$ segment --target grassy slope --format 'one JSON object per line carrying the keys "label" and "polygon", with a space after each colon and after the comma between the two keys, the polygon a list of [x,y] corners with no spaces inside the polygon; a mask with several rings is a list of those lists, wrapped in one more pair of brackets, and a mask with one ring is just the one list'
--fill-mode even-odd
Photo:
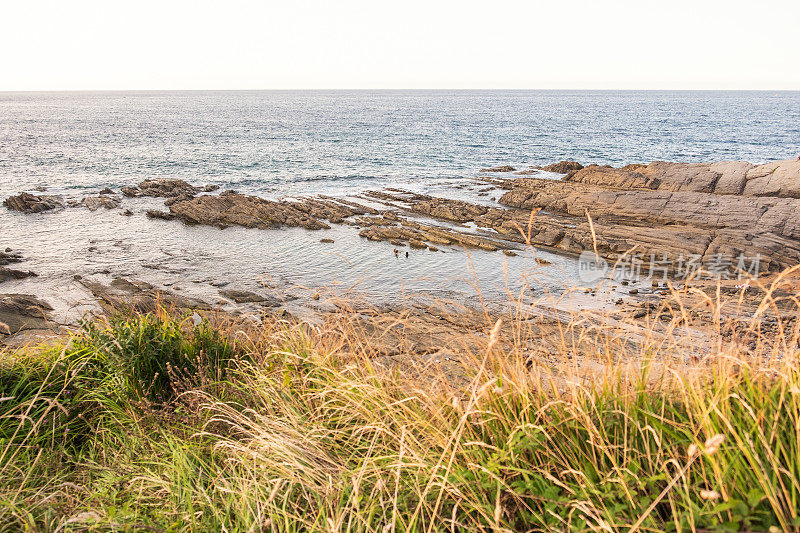
{"label": "grassy slope", "polygon": [[246,338],[162,313],[89,324],[68,348],[44,348],[2,360],[0,371],[0,530],[294,531],[585,530],[619,531],[704,530],[799,530],[800,485],[800,388],[795,333],[781,362],[756,366],[754,357],[722,351],[705,364],[702,376],[676,371],[654,372],[647,361],[660,355],[649,351],[635,373],[623,373],[619,364],[609,363],[594,383],[574,382],[527,369],[516,350],[496,344],[493,334],[474,363],[464,366],[472,385],[462,392],[373,366],[368,358],[324,349],[317,332],[283,322],[268,325]]}

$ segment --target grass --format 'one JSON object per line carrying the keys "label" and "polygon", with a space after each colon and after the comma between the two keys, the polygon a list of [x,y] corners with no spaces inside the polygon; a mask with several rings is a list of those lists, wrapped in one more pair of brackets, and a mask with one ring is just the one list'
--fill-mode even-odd
{"label": "grass", "polygon": [[380,364],[369,350],[348,351],[357,332],[276,320],[258,326],[194,324],[191,319],[164,310],[147,315],[126,315],[89,323],[65,346],[36,348],[0,359],[0,530],[34,531],[544,531],[800,531],[800,374],[797,323],[780,323],[766,334],[745,323],[739,333],[726,330],[703,360],[692,366],[677,358],[684,345],[674,340],[685,327],[686,315],[636,344],[609,340],[609,335],[579,319],[561,328],[555,356],[565,362],[553,365],[531,356],[542,344],[514,310],[503,322],[488,322],[482,348],[460,356],[459,385],[440,377],[431,365],[418,373]]}

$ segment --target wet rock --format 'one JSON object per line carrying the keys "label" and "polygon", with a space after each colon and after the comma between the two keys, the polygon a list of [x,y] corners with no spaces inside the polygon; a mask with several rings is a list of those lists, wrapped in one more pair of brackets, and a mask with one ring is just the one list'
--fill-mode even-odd
{"label": "wet rock", "polygon": [[321,241],[319,242],[324,243],[332,243],[336,242],[332,239],[328,238],[323,238],[319,240]]}
{"label": "wet rock", "polygon": [[106,187],[99,192],[100,195],[110,195],[114,194],[113,190],[107,187]]}
{"label": "wet rock", "polygon": [[0,266],[4,266],[10,264],[17,263],[23,261],[23,256],[19,253],[14,251],[10,248],[6,248],[4,252],[0,252]]}
{"label": "wet rock", "polygon": [[28,213],[39,213],[64,208],[64,202],[62,198],[57,196],[39,196],[28,193],[21,193],[21,194],[7,198],[3,203],[8,209]]}
{"label": "wet rock", "polygon": [[505,255],[513,257],[513,256],[517,256],[517,253],[511,250],[505,249],[507,250],[503,250],[503,252]]}
{"label": "wet rock", "polygon": [[484,168],[479,171],[482,172],[492,172],[497,173],[508,172],[512,172],[516,170],[514,167],[509,166],[505,165],[507,166],[500,166],[488,168]]}
{"label": "wet rock", "polygon": [[237,303],[258,303],[267,301],[267,298],[254,292],[232,289],[220,291],[220,294],[224,297],[232,300]]}
{"label": "wet rock", "polygon": [[362,229],[359,233],[360,236],[374,241],[388,241],[394,243],[408,242],[411,247],[421,249],[429,246],[428,242],[443,245],[458,245],[492,251],[509,246],[503,242],[478,236],[466,234],[408,220],[402,220],[400,225],[389,225],[379,224]]}
{"label": "wet rock", "polygon": [[5,268],[7,267],[0,267],[0,283],[10,280],[15,280],[24,279],[30,277],[34,277],[38,275],[31,271],[27,271]]}
{"label": "wet rock", "polygon": [[237,303],[257,303],[269,307],[276,307],[284,303],[279,299],[272,296],[267,296],[248,291],[233,289],[228,289],[220,291],[220,295]]}
{"label": "wet rock", "polygon": [[53,327],[49,313],[53,309],[50,305],[34,296],[22,294],[0,294],[0,321],[5,326],[4,333],[8,336],[24,330],[35,329],[47,329]]}

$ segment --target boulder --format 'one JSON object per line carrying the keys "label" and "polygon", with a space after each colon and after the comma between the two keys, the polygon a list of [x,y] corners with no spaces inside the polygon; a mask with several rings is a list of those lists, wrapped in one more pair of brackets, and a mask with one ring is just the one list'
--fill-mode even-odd
{"label": "boulder", "polygon": [[116,196],[109,194],[105,194],[101,192],[99,196],[92,196],[84,198],[79,204],[87,208],[91,211],[95,211],[100,208],[113,209],[118,208],[122,201]]}
{"label": "boulder", "polygon": [[57,196],[39,196],[23,192],[21,194],[7,198],[3,203],[8,209],[28,213],[39,213],[64,208],[64,202],[62,198]]}

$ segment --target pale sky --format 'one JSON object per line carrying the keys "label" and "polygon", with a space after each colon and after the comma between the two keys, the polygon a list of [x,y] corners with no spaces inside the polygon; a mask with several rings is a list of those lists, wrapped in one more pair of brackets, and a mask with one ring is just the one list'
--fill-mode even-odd
{"label": "pale sky", "polygon": [[570,0],[522,1],[352,0],[259,2],[242,0],[197,1],[179,0],[4,0],[0,12],[0,90],[233,89],[421,88],[486,89],[800,89],[800,0]]}

